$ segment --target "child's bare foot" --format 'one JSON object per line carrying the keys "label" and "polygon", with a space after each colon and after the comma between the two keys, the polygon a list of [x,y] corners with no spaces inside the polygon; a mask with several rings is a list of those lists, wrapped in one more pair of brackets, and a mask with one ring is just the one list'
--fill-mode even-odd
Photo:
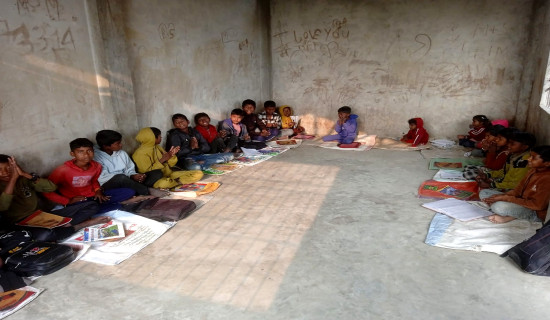
{"label": "child's bare foot", "polygon": [[[153,188],[149,188],[150,195],[161,198],[166,196],[170,195],[170,192],[165,190]],[[181,183],[179,179],[177,181]]]}
{"label": "child's bare foot", "polygon": [[488,216],[488,220],[494,223],[500,224],[501,223],[506,223],[516,219],[515,217],[507,216],[502,216],[497,214],[493,214],[493,215]]}
{"label": "child's bare foot", "polygon": [[105,216],[99,216],[101,217],[92,218],[74,226],[75,231],[77,231],[83,228],[88,227],[94,225],[105,223],[110,221],[111,219],[111,217]]}

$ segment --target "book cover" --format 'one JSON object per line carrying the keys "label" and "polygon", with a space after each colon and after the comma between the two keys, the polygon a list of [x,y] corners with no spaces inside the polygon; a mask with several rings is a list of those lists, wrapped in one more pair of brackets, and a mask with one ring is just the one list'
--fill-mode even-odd
{"label": "book cover", "polygon": [[95,226],[84,228],[83,236],[82,241],[86,242],[90,242],[121,238],[125,237],[125,234],[123,224],[114,220],[112,220],[102,225]]}
{"label": "book cover", "polygon": [[15,224],[20,226],[39,227],[46,228],[50,229],[68,224],[73,218],[64,217],[49,213],[41,211],[42,210],[38,210],[23,220]]}
{"label": "book cover", "polygon": [[219,182],[205,182],[203,183],[195,183],[182,185],[178,187],[174,188],[174,192],[176,192],[178,196],[195,197],[213,192],[219,188],[220,184]]}

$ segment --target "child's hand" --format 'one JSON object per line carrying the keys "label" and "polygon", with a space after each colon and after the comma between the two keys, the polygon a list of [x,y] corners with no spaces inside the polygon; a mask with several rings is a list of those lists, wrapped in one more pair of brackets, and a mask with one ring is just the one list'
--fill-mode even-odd
{"label": "child's hand", "polygon": [[198,141],[196,137],[192,137],[191,140],[190,145],[191,149],[198,149],[199,147]]}
{"label": "child's hand", "polygon": [[247,134],[243,136],[244,140],[246,141],[250,140],[250,136],[251,135]]}
{"label": "child's hand", "polygon": [[178,153],[180,151],[181,147],[179,146],[172,146],[168,152],[169,154],[170,152],[171,157],[172,157]]}
{"label": "child's hand", "polygon": [[480,172],[480,173],[475,179],[478,183],[479,187],[484,189],[487,188],[491,188],[491,184],[492,180],[486,176],[486,174],[482,172]]}
{"label": "child's hand", "polygon": [[84,201],[86,200],[86,197],[81,196],[77,196],[72,198],[71,198],[68,203],[69,204],[71,204]]}
{"label": "child's hand", "polygon": [[227,135],[227,131],[225,130],[220,130],[218,133],[218,137],[223,138],[225,138]]}
{"label": "child's hand", "polygon": [[145,180],[146,176],[145,174],[138,174],[140,173],[129,176],[132,177],[130,178],[137,182],[141,183]]}
{"label": "child's hand", "polygon": [[266,137],[270,135],[270,132],[269,131],[264,129],[264,130],[261,131],[261,136]]}
{"label": "child's hand", "polygon": [[110,198],[110,196],[108,196],[104,195],[101,189],[99,189],[95,192],[94,199],[100,202],[101,203],[108,201]]}
{"label": "child's hand", "polygon": [[21,170],[17,164],[15,158],[13,157],[9,157],[8,160],[10,176],[10,180],[15,181],[16,181],[21,174]]}
{"label": "child's hand", "polygon": [[159,160],[160,163],[163,163],[169,160],[180,150],[180,146],[172,146],[168,152],[165,152]]}
{"label": "child's hand", "polygon": [[460,139],[458,140],[463,139],[467,137],[464,135],[457,135],[457,138]]}
{"label": "child's hand", "polygon": [[483,200],[483,202],[487,203],[487,204],[491,205],[496,202],[499,201],[505,201],[505,195],[493,195]]}

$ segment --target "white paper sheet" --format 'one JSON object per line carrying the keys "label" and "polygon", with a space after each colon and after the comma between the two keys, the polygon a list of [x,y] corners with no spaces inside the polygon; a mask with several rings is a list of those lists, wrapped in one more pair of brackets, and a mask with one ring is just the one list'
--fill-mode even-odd
{"label": "white paper sheet", "polygon": [[471,204],[466,201],[458,200],[453,198],[449,198],[424,204],[422,206],[426,208],[434,211],[439,212],[461,221],[467,221],[476,219],[494,214],[491,211],[485,210],[477,206]]}
{"label": "white paper sheet", "polygon": [[[102,264],[111,265],[116,265],[127,259],[148,245],[152,243],[174,225],[159,222],[127,212],[115,210],[103,214],[123,223],[127,236],[118,241],[108,242],[91,242],[91,248],[82,256],[81,260]],[[82,230],[64,241],[64,243],[81,243]]]}

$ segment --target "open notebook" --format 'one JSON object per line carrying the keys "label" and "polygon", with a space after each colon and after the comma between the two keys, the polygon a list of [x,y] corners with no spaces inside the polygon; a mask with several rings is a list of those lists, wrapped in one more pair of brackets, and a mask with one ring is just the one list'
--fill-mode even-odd
{"label": "open notebook", "polygon": [[422,206],[428,209],[444,214],[461,221],[467,221],[477,219],[483,217],[489,216],[493,214],[492,212],[470,203],[466,201],[450,198],[446,199],[437,201],[423,204]]}

